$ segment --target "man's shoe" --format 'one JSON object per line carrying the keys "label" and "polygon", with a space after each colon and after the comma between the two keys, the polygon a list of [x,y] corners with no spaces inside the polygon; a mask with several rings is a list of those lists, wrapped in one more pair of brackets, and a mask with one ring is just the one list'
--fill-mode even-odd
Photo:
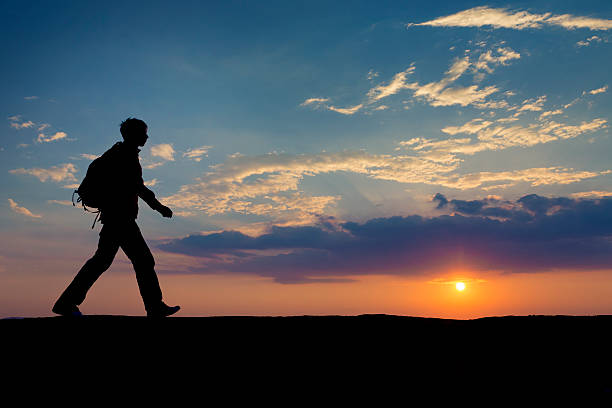
{"label": "man's shoe", "polygon": [[162,302],[159,305],[153,308],[147,308],[147,317],[155,317],[157,318],[166,317],[174,314],[180,310],[180,306],[169,306]]}
{"label": "man's shoe", "polygon": [[82,316],[82,314],[76,305],[70,305],[58,303],[56,303],[52,309],[52,313],[53,312],[62,316],[71,317],[78,317]]}

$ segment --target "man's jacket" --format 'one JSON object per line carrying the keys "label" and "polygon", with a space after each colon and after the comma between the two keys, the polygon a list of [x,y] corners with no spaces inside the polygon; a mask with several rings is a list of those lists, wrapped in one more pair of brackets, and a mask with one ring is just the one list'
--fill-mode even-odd
{"label": "man's jacket", "polygon": [[142,198],[150,207],[156,208],[158,202],[153,192],[145,186],[142,176],[142,170],[138,156],[140,149],[129,146],[122,142],[118,142],[103,154],[107,174],[105,178],[107,195],[104,200],[104,204],[101,209],[101,222],[112,220],[132,220],[137,218],[138,210],[138,197]]}

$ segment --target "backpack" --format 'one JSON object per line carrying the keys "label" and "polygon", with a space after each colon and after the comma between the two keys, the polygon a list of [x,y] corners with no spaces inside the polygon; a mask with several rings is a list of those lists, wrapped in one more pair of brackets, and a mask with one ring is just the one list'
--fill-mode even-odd
{"label": "backpack", "polygon": [[92,225],[92,230],[100,215],[100,210],[108,196],[109,191],[108,184],[108,162],[109,160],[108,156],[111,149],[98,158],[94,159],[88,167],[86,174],[80,185],[72,194],[72,200],[73,206],[76,206],[74,199],[76,193],[78,196],[77,202],[82,204],[84,211],[95,213],[97,214]]}

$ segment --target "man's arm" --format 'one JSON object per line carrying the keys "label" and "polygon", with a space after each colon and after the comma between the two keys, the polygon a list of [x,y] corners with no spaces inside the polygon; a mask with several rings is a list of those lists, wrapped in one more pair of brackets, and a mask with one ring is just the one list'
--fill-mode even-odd
{"label": "man's arm", "polygon": [[138,196],[144,200],[151,208],[161,213],[161,215],[168,218],[172,217],[172,210],[158,201],[155,196],[154,192],[148,188],[143,183],[139,185]]}

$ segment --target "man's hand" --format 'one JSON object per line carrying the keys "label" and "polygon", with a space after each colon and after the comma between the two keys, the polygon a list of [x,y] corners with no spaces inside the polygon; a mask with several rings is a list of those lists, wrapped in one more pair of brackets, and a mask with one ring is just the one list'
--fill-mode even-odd
{"label": "man's hand", "polygon": [[173,214],[172,210],[169,207],[162,205],[158,208],[158,212],[160,212],[162,216],[167,218],[171,218]]}

